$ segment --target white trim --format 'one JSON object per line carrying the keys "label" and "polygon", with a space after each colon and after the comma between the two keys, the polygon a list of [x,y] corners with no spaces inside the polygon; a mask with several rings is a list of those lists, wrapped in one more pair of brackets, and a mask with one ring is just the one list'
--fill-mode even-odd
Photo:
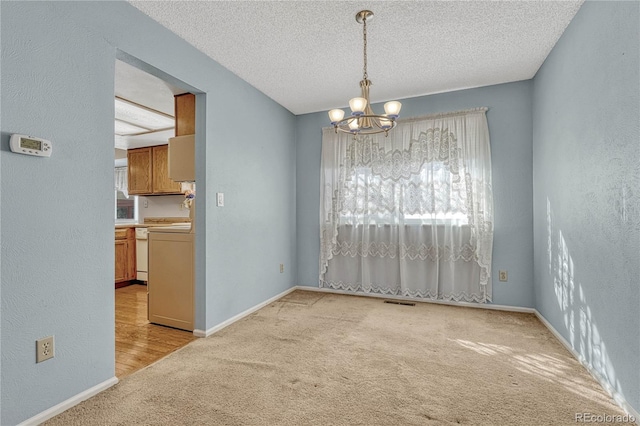
{"label": "white trim", "polygon": [[247,316],[269,304],[283,297],[297,289],[297,286],[294,286],[269,299],[254,306],[224,321],[213,327],[206,330],[196,329],[193,332],[194,336],[202,338],[208,337],[217,332],[239,320]]}
{"label": "white trim", "polygon": [[311,291],[331,293],[358,296],[380,298],[392,300],[399,300],[423,303],[429,303],[456,306],[475,308],[494,310],[515,312],[528,313],[535,313],[535,309],[533,308],[509,306],[505,305],[485,304],[477,303],[436,300],[415,298],[405,296],[383,295],[385,294],[357,292],[324,288],[304,286],[294,286],[295,290]]}
{"label": "white trim", "polygon": [[55,416],[84,401],[105,390],[118,383],[118,378],[115,376],[80,393],[24,421],[17,426],[25,426],[38,425]]}
{"label": "white trim", "polygon": [[625,412],[636,419],[636,424],[640,425],[640,415],[626,400],[604,377],[589,364],[587,360],[578,353],[571,345],[554,327],[539,311],[534,310],[537,317],[572,355],[581,363],[594,378],[613,399],[615,403],[621,407]]}

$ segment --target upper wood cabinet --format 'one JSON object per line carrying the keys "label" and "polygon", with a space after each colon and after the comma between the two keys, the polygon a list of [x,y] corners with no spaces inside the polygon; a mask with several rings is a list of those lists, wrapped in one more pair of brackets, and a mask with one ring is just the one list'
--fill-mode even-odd
{"label": "upper wood cabinet", "polygon": [[168,145],[160,145],[158,146],[148,147],[128,150],[128,182],[129,194],[136,195],[154,195],[181,194],[181,186],[179,182],[172,181],[168,176]]}
{"label": "upper wood cabinet", "polygon": [[145,148],[132,149],[127,151],[128,167],[128,194],[137,195],[149,194],[153,192],[152,185],[152,147],[147,147]]}
{"label": "upper wood cabinet", "polygon": [[188,93],[184,94],[175,96],[175,129],[176,137],[169,139],[169,164],[168,173],[172,180],[179,182],[195,182],[195,95]]}
{"label": "upper wood cabinet", "polygon": [[195,134],[195,95],[188,93],[174,96],[175,118],[175,135],[179,136]]}
{"label": "upper wood cabinet", "polygon": [[153,193],[168,193],[170,194],[181,193],[181,186],[179,182],[175,182],[169,178],[168,171],[168,145],[163,145],[159,146],[154,146],[152,150],[153,188]]}

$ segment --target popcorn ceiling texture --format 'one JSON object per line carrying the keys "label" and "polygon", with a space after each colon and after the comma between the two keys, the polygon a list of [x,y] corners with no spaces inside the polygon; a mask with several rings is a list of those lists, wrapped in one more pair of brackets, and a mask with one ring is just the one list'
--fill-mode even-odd
{"label": "popcorn ceiling texture", "polygon": [[175,33],[295,114],[308,113],[346,106],[348,99],[359,94],[359,82],[362,77],[362,26],[354,20],[358,10],[371,9],[375,15],[368,24],[369,76],[373,83],[371,101],[376,102],[529,79],[533,77],[581,5],[580,1],[537,2],[431,2],[409,1],[344,2],[326,1],[276,2],[246,2],[224,1],[203,2],[131,1],[134,6]]}

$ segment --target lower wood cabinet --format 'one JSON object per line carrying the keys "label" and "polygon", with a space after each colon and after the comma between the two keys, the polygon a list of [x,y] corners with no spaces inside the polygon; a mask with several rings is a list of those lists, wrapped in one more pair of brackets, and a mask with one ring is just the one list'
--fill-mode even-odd
{"label": "lower wood cabinet", "polygon": [[136,279],[136,251],[135,228],[118,228],[115,232],[115,280],[116,288],[125,285],[129,281]]}

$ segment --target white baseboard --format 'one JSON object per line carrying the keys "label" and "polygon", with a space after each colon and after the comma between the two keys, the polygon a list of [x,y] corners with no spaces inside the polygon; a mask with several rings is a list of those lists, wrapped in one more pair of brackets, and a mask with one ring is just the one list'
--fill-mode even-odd
{"label": "white baseboard", "polygon": [[494,310],[515,312],[528,313],[535,313],[535,308],[518,307],[503,305],[487,304],[463,302],[435,300],[427,299],[414,298],[403,296],[388,295],[373,293],[366,293],[349,291],[315,287],[301,286],[295,286],[294,289],[298,290],[322,292],[347,295],[369,297],[416,302],[423,303],[429,303],[456,306],[475,308]]}
{"label": "white baseboard", "polygon": [[298,287],[292,287],[271,298],[252,307],[232,317],[213,327],[206,330],[195,329],[193,332],[194,336],[204,338],[209,336],[223,329],[237,321],[249,315],[267,305],[281,298],[294,291]]}
{"label": "white baseboard", "polygon": [[571,345],[553,326],[539,311],[535,310],[535,314],[538,318],[560,342],[587,370],[609,394],[613,399],[626,413],[635,418],[636,424],[640,425],[640,415],[626,400],[605,378],[588,363],[586,359],[579,354]]}
{"label": "white baseboard", "polygon": [[531,308],[489,304],[485,304],[462,302],[419,299],[401,296],[386,295],[371,293],[359,293],[341,290],[303,286],[294,286],[273,297],[250,308],[207,330],[195,329],[193,332],[194,336],[202,338],[207,337],[245,317],[267,305],[279,299],[296,290],[323,292],[329,293],[381,298],[393,300],[401,300],[417,302],[430,303],[485,309],[515,312],[530,313],[536,313],[535,309]]}
{"label": "white baseboard", "polygon": [[25,426],[38,425],[80,403],[118,383],[118,379],[115,376],[78,394],[44,411],[22,422],[17,426]]}

